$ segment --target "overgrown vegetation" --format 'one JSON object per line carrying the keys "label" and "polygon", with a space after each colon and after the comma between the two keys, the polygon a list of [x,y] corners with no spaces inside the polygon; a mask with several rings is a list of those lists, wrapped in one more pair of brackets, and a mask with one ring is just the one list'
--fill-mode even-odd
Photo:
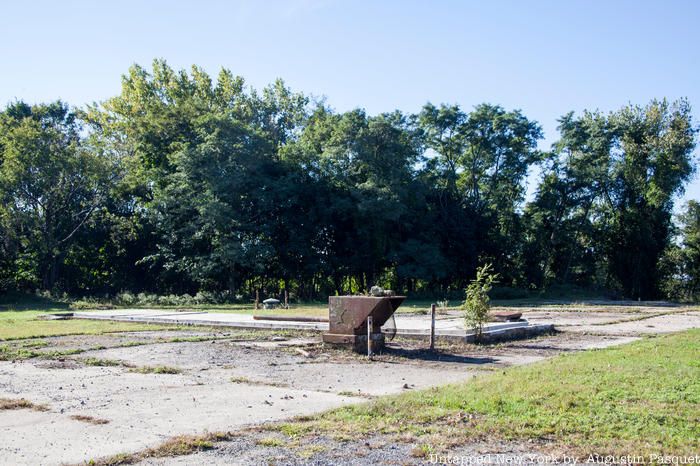
{"label": "overgrown vegetation", "polygon": [[610,454],[687,454],[700,448],[700,364],[697,359],[700,349],[700,329],[644,340],[622,346],[561,356],[539,363],[482,376],[470,382],[380,398],[370,403],[345,407],[317,416],[279,425],[277,430],[294,437],[321,434],[341,438],[367,436],[373,433],[407,435],[430,451],[444,451],[471,440],[500,438],[517,440],[536,439],[552,442],[552,446],[568,452]]}
{"label": "overgrown vegetation", "polygon": [[[120,94],[86,109],[72,109],[62,102],[34,105],[14,101],[0,113],[0,289],[43,290],[74,295],[115,296],[126,305],[152,303],[176,306],[208,302],[249,302],[259,290],[263,296],[279,296],[285,288],[297,300],[365,290],[375,284],[415,296],[450,298],[468,285],[480,261],[491,261],[504,289],[541,290],[557,285],[610,290],[614,296],[645,299],[671,295],[662,280],[667,267],[684,290],[683,297],[696,297],[697,257],[692,253],[693,235],[684,227],[678,253],[671,254],[673,202],[692,174],[696,131],[688,102],[653,101],[643,106],[627,106],[610,113],[565,114],[560,120],[559,139],[550,152],[537,150],[541,127],[521,112],[483,103],[468,112],[456,105],[425,105],[416,115],[394,111],[372,116],[360,109],[340,113],[277,82],[257,93],[226,69],[214,81],[198,66],[180,73],[158,59],[150,70],[134,65],[124,77]],[[535,164],[543,171],[533,202],[525,203],[525,178]]]}

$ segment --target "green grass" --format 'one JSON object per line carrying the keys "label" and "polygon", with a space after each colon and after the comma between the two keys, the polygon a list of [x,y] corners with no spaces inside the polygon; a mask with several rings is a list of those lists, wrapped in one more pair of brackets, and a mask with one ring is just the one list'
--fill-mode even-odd
{"label": "green grass", "polygon": [[[638,312],[639,308],[648,307],[645,302],[633,303],[628,302],[620,303],[613,301],[592,301],[572,299],[560,299],[554,300],[536,297],[513,299],[492,299],[491,304],[497,308],[513,308],[530,307],[544,310],[561,311],[579,311],[584,308],[587,312]],[[324,317],[328,317],[328,302],[309,302],[293,304],[289,309],[261,309],[255,310],[252,303],[234,304],[202,304],[182,306],[149,305],[139,306],[126,306],[130,308],[164,309],[173,310],[195,310],[216,313],[231,313],[253,315],[270,315]],[[428,313],[432,304],[438,300],[410,299],[403,302],[396,313]],[[697,309],[699,306],[674,306],[672,303],[669,307],[659,306],[659,311],[671,309],[680,311],[684,309]],[[462,300],[449,300],[448,308],[452,310],[459,309],[462,304]]]}
{"label": "green grass", "polygon": [[107,457],[88,460],[85,464],[92,466],[115,466],[120,465],[135,464],[150,458],[158,458],[188,455],[213,448],[215,442],[231,440],[237,436],[232,432],[214,432],[196,436],[194,435],[179,435],[169,439],[157,446],[133,453],[123,453]]}
{"label": "green grass", "polygon": [[168,366],[141,366],[130,369],[130,372],[133,372],[145,374],[179,374],[183,371],[179,368]]}
{"label": "green grass", "polygon": [[285,445],[284,441],[278,438],[272,437],[265,437],[267,438],[263,438],[256,441],[256,444],[261,446],[268,447],[280,447]]}
{"label": "green grass", "polygon": [[48,312],[44,309],[39,310],[5,311],[0,311],[0,340],[10,340],[69,335],[97,334],[119,332],[173,329],[173,326],[137,323],[94,320],[73,319],[67,320],[40,320],[39,316]]}
{"label": "green grass", "polygon": [[108,367],[129,366],[122,361],[113,359],[112,359],[90,357],[79,360],[86,365],[90,366],[103,367]]}
{"label": "green grass", "polygon": [[71,311],[67,303],[30,295],[25,295],[13,293],[0,298],[0,341],[68,335],[97,334],[116,332],[173,329],[173,326],[123,322],[97,321],[76,319],[64,320],[43,320],[38,317],[50,313]]}
{"label": "green grass", "polygon": [[51,359],[58,359],[66,356],[78,354],[83,352],[86,350],[80,349],[54,350],[48,351],[37,351],[34,349],[22,347],[20,346],[0,345],[0,361],[16,361],[34,358]]}
{"label": "green grass", "polygon": [[0,298],[0,341],[68,335],[98,334],[116,332],[177,329],[177,326],[169,325],[156,325],[152,324],[75,319],[65,320],[41,320],[40,316],[48,313],[65,312],[70,311],[69,305],[64,302],[56,301],[32,295],[10,293]]}
{"label": "green grass", "polygon": [[689,454],[700,450],[700,329],[646,340],[618,347],[560,356],[541,363],[513,368],[481,377],[469,382],[382,398],[370,403],[342,408],[314,417],[280,425],[279,429],[289,435],[325,434],[330,436],[353,437],[375,433],[410,435],[416,443],[426,445],[432,450],[448,449],[473,439],[546,439],[565,451],[586,454]]}

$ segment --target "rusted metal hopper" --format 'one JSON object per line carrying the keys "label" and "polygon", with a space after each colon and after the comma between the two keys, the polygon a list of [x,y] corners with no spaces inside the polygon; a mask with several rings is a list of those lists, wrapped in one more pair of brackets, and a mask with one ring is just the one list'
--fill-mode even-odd
{"label": "rusted metal hopper", "polygon": [[381,327],[392,315],[405,299],[405,296],[384,296],[380,297],[360,296],[330,296],[329,301],[329,332],[322,335],[325,343],[352,345],[359,352],[367,351],[367,317],[371,315],[373,323],[371,331],[373,348],[378,351],[384,344],[384,336],[381,332]]}

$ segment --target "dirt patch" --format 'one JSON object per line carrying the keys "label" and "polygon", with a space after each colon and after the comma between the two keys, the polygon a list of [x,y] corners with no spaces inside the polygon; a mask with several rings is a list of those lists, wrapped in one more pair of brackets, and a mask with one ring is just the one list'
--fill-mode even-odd
{"label": "dirt patch", "polygon": [[111,421],[105,419],[97,418],[87,415],[71,415],[70,418],[77,421],[83,422],[94,425],[102,425],[107,424]]}
{"label": "dirt patch", "polygon": [[48,360],[35,362],[35,366],[39,368],[46,369],[76,369],[82,366],[80,363],[73,359],[69,359],[61,358],[62,359]]}
{"label": "dirt patch", "polygon": [[45,405],[41,404],[37,404],[23,398],[15,399],[4,398],[0,398],[0,411],[5,411],[23,409],[31,409],[37,411],[48,411],[49,408]]}

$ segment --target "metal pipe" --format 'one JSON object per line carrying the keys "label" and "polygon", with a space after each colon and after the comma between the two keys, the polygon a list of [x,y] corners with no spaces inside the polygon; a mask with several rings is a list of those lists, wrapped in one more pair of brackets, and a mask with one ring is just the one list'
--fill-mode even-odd
{"label": "metal pipe", "polygon": [[372,335],[373,319],[371,315],[370,314],[367,318],[367,355],[368,357],[372,355]]}
{"label": "metal pipe", "polygon": [[435,346],[435,332],[436,310],[436,306],[435,304],[431,304],[431,319],[430,340],[430,351],[434,350]]}

